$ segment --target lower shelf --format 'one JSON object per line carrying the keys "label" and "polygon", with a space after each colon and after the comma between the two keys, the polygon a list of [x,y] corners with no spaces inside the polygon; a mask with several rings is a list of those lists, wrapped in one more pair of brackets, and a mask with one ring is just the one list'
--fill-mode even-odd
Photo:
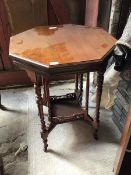
{"label": "lower shelf", "polygon": [[58,117],[62,116],[60,117],[70,116],[74,114],[81,113],[83,113],[83,110],[81,106],[78,102],[74,100],[69,100],[71,101],[59,101],[51,102],[51,107],[52,115],[53,117],[60,116]]}
{"label": "lower shelf", "polygon": [[66,99],[66,101],[60,100],[56,101],[56,100],[51,102],[51,114],[52,120],[54,124],[58,124],[62,123],[71,122],[77,120],[84,120],[90,123],[92,123],[93,119],[88,115],[86,109],[85,109],[81,106],[77,100],[71,100],[67,101]]}

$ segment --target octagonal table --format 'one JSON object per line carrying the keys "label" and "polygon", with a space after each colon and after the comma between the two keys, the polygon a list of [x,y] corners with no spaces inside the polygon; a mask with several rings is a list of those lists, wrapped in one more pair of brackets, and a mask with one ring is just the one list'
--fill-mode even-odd
{"label": "octagonal table", "polygon": [[[92,125],[94,129],[94,136],[97,140],[97,133],[99,125],[99,113],[102,90],[104,75],[108,61],[112,54],[114,43],[115,45],[116,40],[110,35],[101,28],[91,28],[84,26],[68,24],[67,25],[51,26],[39,26],[16,35],[11,38],[10,45],[10,56],[15,64],[19,65],[20,68],[26,70],[34,85],[36,96],[36,100],[39,114],[41,122],[41,136],[43,140],[44,144],[44,151],[47,151],[48,146],[47,141],[48,135],[57,124],[79,120],[83,120]],[[68,75],[71,74],[75,75],[75,89],[73,93],[66,94],[64,95],[60,94],[59,96],[50,96],[49,85],[50,81],[54,78],[58,77],[62,75]],[[89,100],[89,72],[97,72],[97,93],[95,118],[92,118],[89,114],[88,110],[89,106],[88,104]],[[82,105],[83,89],[83,74],[86,73],[86,101],[84,106]],[[43,106],[48,106],[48,124],[46,125],[43,108]]]}

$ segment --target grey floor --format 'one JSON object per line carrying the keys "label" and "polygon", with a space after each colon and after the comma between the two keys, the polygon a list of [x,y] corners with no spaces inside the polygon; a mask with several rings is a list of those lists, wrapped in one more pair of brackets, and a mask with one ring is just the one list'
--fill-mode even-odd
{"label": "grey floor", "polygon": [[[0,110],[0,152],[4,151],[4,147],[8,147],[3,145],[11,142],[10,147],[12,147],[5,151],[6,152],[5,157],[3,153],[5,167],[7,174],[12,175],[27,175],[25,174],[34,175],[73,175],[71,174],[80,175],[113,175],[113,165],[116,153],[118,146],[120,135],[118,130],[112,121],[111,116],[111,112],[101,110],[101,122],[99,134],[99,140],[97,141],[93,139],[92,135],[93,129],[86,123],[80,121],[59,125],[50,133],[48,142],[49,146],[49,152],[44,154],[43,149],[43,145],[42,140],[40,137],[40,123],[39,118],[37,114],[37,108],[35,102],[33,89],[19,89],[15,90],[8,90],[2,92],[3,96],[3,102],[11,111],[5,112]],[[52,86],[51,88],[52,94],[56,94],[68,92],[73,90],[73,86],[72,82],[67,84],[63,84],[60,86]],[[14,158],[14,154],[18,147],[21,142],[26,142],[28,139],[28,162],[27,159],[27,152]],[[93,115],[94,109],[92,108],[89,113]],[[10,152],[11,149],[15,151]],[[93,106],[92,104],[89,105]],[[46,108],[45,111],[46,114]],[[13,141],[17,143],[12,142]]]}
{"label": "grey floor", "polygon": [[5,175],[27,175],[28,173],[28,152],[26,151],[15,157],[15,153],[19,148],[21,143],[23,143],[27,144],[27,131],[28,111],[28,97],[27,95],[23,93],[24,89],[17,89],[11,90],[12,89],[8,90],[1,91],[2,97],[2,103],[6,106],[8,110],[4,111],[0,110],[0,153],[3,158],[4,163]]}
{"label": "grey floor", "polygon": [[[29,154],[29,169],[30,175],[56,175],[54,174],[61,175],[73,175],[71,174],[80,175],[113,175],[113,166],[116,153],[118,146],[120,135],[118,130],[112,121],[111,117],[111,113],[103,110],[101,112],[101,122],[99,136],[100,139],[97,141],[93,139],[92,133],[93,131],[91,127],[85,123],[81,121],[73,122],[60,125],[57,125],[55,129],[50,133],[48,142],[49,146],[49,152],[44,154],[43,149],[43,145],[42,140],[40,137],[40,122],[37,113],[34,97],[32,95],[32,100],[30,97],[29,110]],[[71,83],[69,84],[64,84],[60,86],[53,86],[51,89],[52,94],[63,94],[73,90],[73,84]],[[94,109],[90,109],[90,113],[93,117]],[[90,103],[91,107],[94,105]]]}

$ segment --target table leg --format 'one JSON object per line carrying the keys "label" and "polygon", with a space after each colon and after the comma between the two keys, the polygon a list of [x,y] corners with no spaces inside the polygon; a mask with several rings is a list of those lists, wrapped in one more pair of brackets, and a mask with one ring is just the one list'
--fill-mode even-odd
{"label": "table leg", "polygon": [[89,109],[89,92],[90,78],[90,73],[88,71],[87,75],[86,84],[86,101],[84,102],[86,102],[85,106],[86,106],[87,115],[88,115]]}
{"label": "table leg", "polygon": [[49,114],[48,119],[49,123],[53,122],[52,121],[51,109],[50,104],[50,98],[49,85],[49,81],[47,80],[43,77],[42,77],[43,91],[44,89],[43,99],[44,105],[48,107],[48,116]]}
{"label": "table leg", "polygon": [[39,117],[40,115],[41,127],[42,131],[41,132],[41,136],[43,140],[44,144],[44,151],[47,152],[47,146],[48,148],[47,140],[48,134],[48,130],[47,130],[44,118],[43,103],[43,101],[41,93],[41,87],[39,83],[35,83],[34,85],[36,96],[36,102],[38,107]]}
{"label": "table leg", "polygon": [[0,108],[1,110],[6,111],[8,109],[6,107],[2,105],[1,100],[1,93],[0,96]]}
{"label": "table leg", "polygon": [[80,98],[79,101],[80,99],[80,103],[82,106],[82,102],[83,92],[83,74],[80,74],[80,82],[79,86],[80,92]]}
{"label": "table leg", "polygon": [[76,96],[80,104],[82,104],[82,100],[83,90],[83,74],[76,74],[75,77],[75,90]]}
{"label": "table leg", "polygon": [[0,109],[2,107],[1,100],[1,93],[0,96]]}
{"label": "table leg", "polygon": [[99,71],[97,75],[97,88],[96,103],[96,116],[94,126],[95,124],[94,138],[97,139],[98,139],[98,131],[99,125],[100,111],[100,105],[102,92],[103,84],[104,76],[104,72],[103,71]]}
{"label": "table leg", "polygon": [[75,92],[79,91],[78,90],[78,81],[79,75],[77,73],[75,76]]}

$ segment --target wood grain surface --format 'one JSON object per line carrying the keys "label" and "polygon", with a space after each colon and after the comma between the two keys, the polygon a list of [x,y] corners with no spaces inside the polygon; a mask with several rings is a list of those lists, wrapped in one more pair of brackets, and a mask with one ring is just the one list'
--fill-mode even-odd
{"label": "wood grain surface", "polygon": [[69,64],[72,63],[78,63],[82,62],[95,61],[100,62],[103,57],[114,45],[116,41],[114,38],[102,29],[98,28],[91,28],[84,26],[68,24],[67,25],[63,25],[55,27],[41,26],[39,26],[30,30],[24,32],[14,36],[11,38],[10,47],[10,54],[13,54],[17,56],[15,57],[23,57],[23,59],[26,59],[33,62],[42,64],[48,66]]}

